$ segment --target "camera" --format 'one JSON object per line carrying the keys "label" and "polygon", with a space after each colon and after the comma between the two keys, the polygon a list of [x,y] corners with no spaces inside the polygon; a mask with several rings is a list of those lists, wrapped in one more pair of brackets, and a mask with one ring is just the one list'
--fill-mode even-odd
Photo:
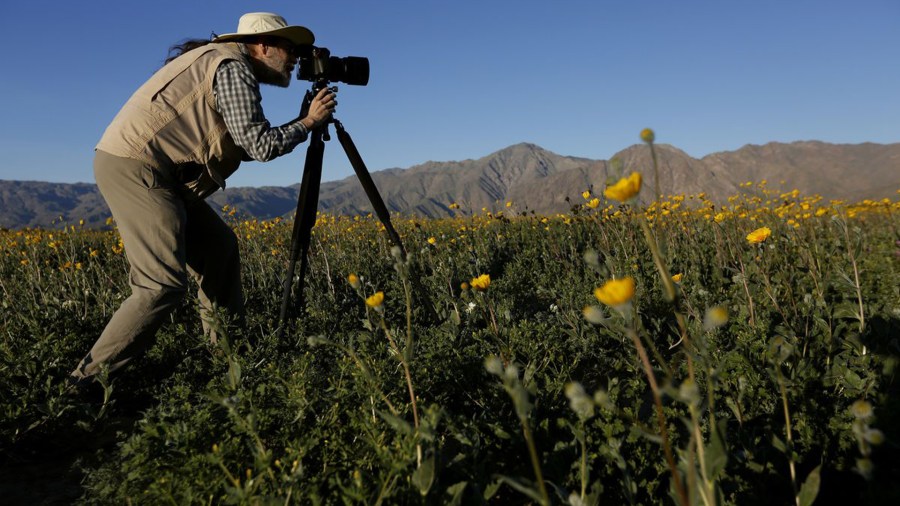
{"label": "camera", "polygon": [[313,82],[323,86],[330,82],[340,82],[352,85],[364,86],[368,84],[369,76],[369,60],[364,57],[341,57],[331,56],[330,51],[326,48],[311,46],[299,46],[294,50],[300,62],[297,73],[297,79]]}

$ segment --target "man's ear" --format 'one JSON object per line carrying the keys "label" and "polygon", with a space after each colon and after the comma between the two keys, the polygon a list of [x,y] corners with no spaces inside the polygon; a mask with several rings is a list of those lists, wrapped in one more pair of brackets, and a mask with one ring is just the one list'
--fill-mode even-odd
{"label": "man's ear", "polygon": [[264,56],[266,53],[266,49],[264,49],[263,43],[259,42],[253,42],[251,43],[247,43],[245,44],[251,56],[256,57]]}

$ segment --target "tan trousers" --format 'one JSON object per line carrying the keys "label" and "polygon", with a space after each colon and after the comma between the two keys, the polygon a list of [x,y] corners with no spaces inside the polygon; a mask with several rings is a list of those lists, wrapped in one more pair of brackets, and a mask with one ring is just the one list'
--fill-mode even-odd
{"label": "tan trousers", "polygon": [[153,345],[157,331],[181,301],[187,290],[189,273],[196,281],[204,329],[209,334],[208,313],[216,305],[239,319],[243,319],[243,297],[240,278],[240,263],[237,239],[231,228],[203,201],[188,203],[179,191],[180,185],[162,173],[139,161],[114,156],[97,150],[94,162],[94,171],[97,184],[115,219],[130,266],[129,282],[132,293],[114,314],[97,341],[72,374],[74,381],[90,378],[99,372],[101,364],[108,364],[110,371],[118,369]]}

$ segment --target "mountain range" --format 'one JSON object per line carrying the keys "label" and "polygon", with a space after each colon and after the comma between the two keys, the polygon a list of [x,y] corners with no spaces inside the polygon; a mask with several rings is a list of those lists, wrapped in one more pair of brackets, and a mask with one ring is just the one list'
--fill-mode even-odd
{"label": "mountain range", "polygon": [[[390,212],[432,218],[502,209],[506,202],[514,202],[516,210],[547,214],[565,212],[584,201],[581,194],[587,189],[600,196],[608,180],[633,171],[642,171],[644,184],[640,197],[645,203],[651,200],[657,184],[649,148],[645,144],[628,147],[606,161],[559,155],[528,142],[507,147],[482,158],[447,162],[428,162],[405,169],[394,168],[371,173]],[[696,159],[672,145],[655,145],[659,168],[659,190],[663,195],[704,193],[712,202],[725,203],[728,197],[748,190],[741,183],[767,181],[770,188],[786,191],[797,189],[804,194],[854,202],[866,199],[895,198],[900,184],[900,144],[833,144],[816,141],[747,145],[735,151],[719,152]],[[87,226],[103,226],[110,213],[95,184],[0,180],[0,228],[52,227],[84,221]],[[287,187],[230,187],[209,197],[210,206],[234,206],[243,215],[264,219],[293,216],[300,184]],[[320,190],[319,210],[335,214],[355,215],[369,213],[372,208],[356,176],[323,183]]]}

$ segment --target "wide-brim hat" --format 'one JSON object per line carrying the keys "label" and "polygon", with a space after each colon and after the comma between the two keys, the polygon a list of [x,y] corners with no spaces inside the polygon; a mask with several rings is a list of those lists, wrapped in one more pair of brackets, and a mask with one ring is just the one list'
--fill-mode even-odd
{"label": "wide-brim hat", "polygon": [[216,42],[241,39],[256,36],[270,36],[284,38],[296,45],[312,45],[315,39],[314,34],[307,28],[300,26],[289,26],[283,17],[274,13],[260,12],[244,14],[239,20],[237,32],[216,36],[214,40]]}

